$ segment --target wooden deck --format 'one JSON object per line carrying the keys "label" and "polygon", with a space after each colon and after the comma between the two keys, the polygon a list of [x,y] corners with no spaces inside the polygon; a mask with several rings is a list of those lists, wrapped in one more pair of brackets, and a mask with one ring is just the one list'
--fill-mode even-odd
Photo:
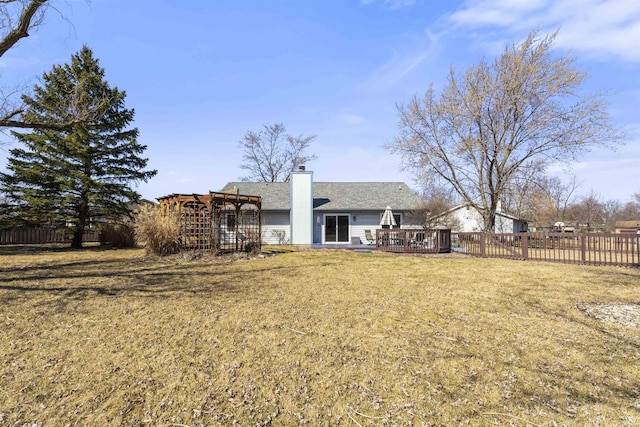
{"label": "wooden deck", "polygon": [[410,253],[446,253],[451,252],[451,229],[378,229],[376,232],[376,249],[387,252]]}

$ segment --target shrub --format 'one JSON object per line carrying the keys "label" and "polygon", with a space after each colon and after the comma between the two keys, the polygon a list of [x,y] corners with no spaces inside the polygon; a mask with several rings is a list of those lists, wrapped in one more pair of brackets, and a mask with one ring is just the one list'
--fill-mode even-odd
{"label": "shrub", "polygon": [[157,205],[142,205],[136,217],[134,224],[134,229],[136,241],[145,247],[148,253],[163,256],[179,252],[180,250],[180,211],[176,208]]}
{"label": "shrub", "polygon": [[257,230],[251,228],[242,230],[242,234],[245,236],[245,240],[243,246],[244,251],[252,254],[256,254],[260,252],[261,248],[261,237]]}
{"label": "shrub", "polygon": [[136,246],[136,241],[133,224],[130,222],[127,223],[107,224],[102,227],[100,234],[100,244],[105,245],[109,244],[121,248],[130,248]]}

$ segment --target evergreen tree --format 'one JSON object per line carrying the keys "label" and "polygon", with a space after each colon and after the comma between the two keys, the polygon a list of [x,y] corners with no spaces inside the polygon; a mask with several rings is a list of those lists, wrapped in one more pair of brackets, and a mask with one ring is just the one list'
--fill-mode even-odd
{"label": "evergreen tree", "polygon": [[131,186],[134,182],[146,181],[158,172],[144,170],[148,160],[140,156],[147,148],[137,142],[138,128],[128,128],[134,117],[134,110],[125,108],[124,102],[126,93],[110,86],[104,78],[104,72],[88,47],[84,46],[81,51],[72,56],[70,64],[54,66],[50,72],[43,75],[43,85],[34,87],[34,96],[23,96],[26,107],[25,119],[43,122],[69,116],[84,117],[86,111],[93,111],[92,118],[80,121],[66,130],[36,129],[28,133],[11,132],[24,147],[12,149],[8,161],[8,173],[0,173],[0,181],[13,215],[24,222],[41,225],[45,223],[53,224],[63,222],[73,226],[72,248],[82,248],[82,236],[92,217],[106,217],[117,218],[129,213],[127,203],[138,201],[140,196]]}

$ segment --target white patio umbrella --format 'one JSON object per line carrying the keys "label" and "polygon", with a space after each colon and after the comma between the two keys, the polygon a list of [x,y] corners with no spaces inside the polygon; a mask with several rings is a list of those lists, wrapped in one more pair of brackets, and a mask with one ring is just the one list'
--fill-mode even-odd
{"label": "white patio umbrella", "polygon": [[382,218],[380,224],[382,227],[387,226],[390,228],[397,225],[393,215],[392,208],[389,206],[387,206],[382,216]]}

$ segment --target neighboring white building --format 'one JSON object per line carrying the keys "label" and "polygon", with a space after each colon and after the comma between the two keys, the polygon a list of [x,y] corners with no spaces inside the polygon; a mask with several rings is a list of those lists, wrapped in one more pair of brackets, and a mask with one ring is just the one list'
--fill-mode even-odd
{"label": "neighboring white building", "polygon": [[[467,204],[464,204],[453,207],[438,217],[447,218],[449,223],[457,224],[452,231],[457,232],[484,232],[484,222],[481,213],[474,208]],[[509,233],[526,232],[528,229],[528,221],[503,212],[499,208],[496,213],[495,228],[495,233]]]}
{"label": "neighboring white building", "polygon": [[375,238],[375,230],[380,228],[381,217],[386,207],[390,205],[399,228],[415,228],[420,226],[406,223],[409,217],[408,213],[420,205],[420,198],[403,182],[313,182],[313,172],[301,170],[293,172],[289,183],[243,182],[228,182],[221,191],[237,190],[241,194],[262,196],[262,239],[264,244],[278,244],[287,243],[304,245],[309,244],[324,244],[369,243],[365,236],[365,230],[370,230]]}

